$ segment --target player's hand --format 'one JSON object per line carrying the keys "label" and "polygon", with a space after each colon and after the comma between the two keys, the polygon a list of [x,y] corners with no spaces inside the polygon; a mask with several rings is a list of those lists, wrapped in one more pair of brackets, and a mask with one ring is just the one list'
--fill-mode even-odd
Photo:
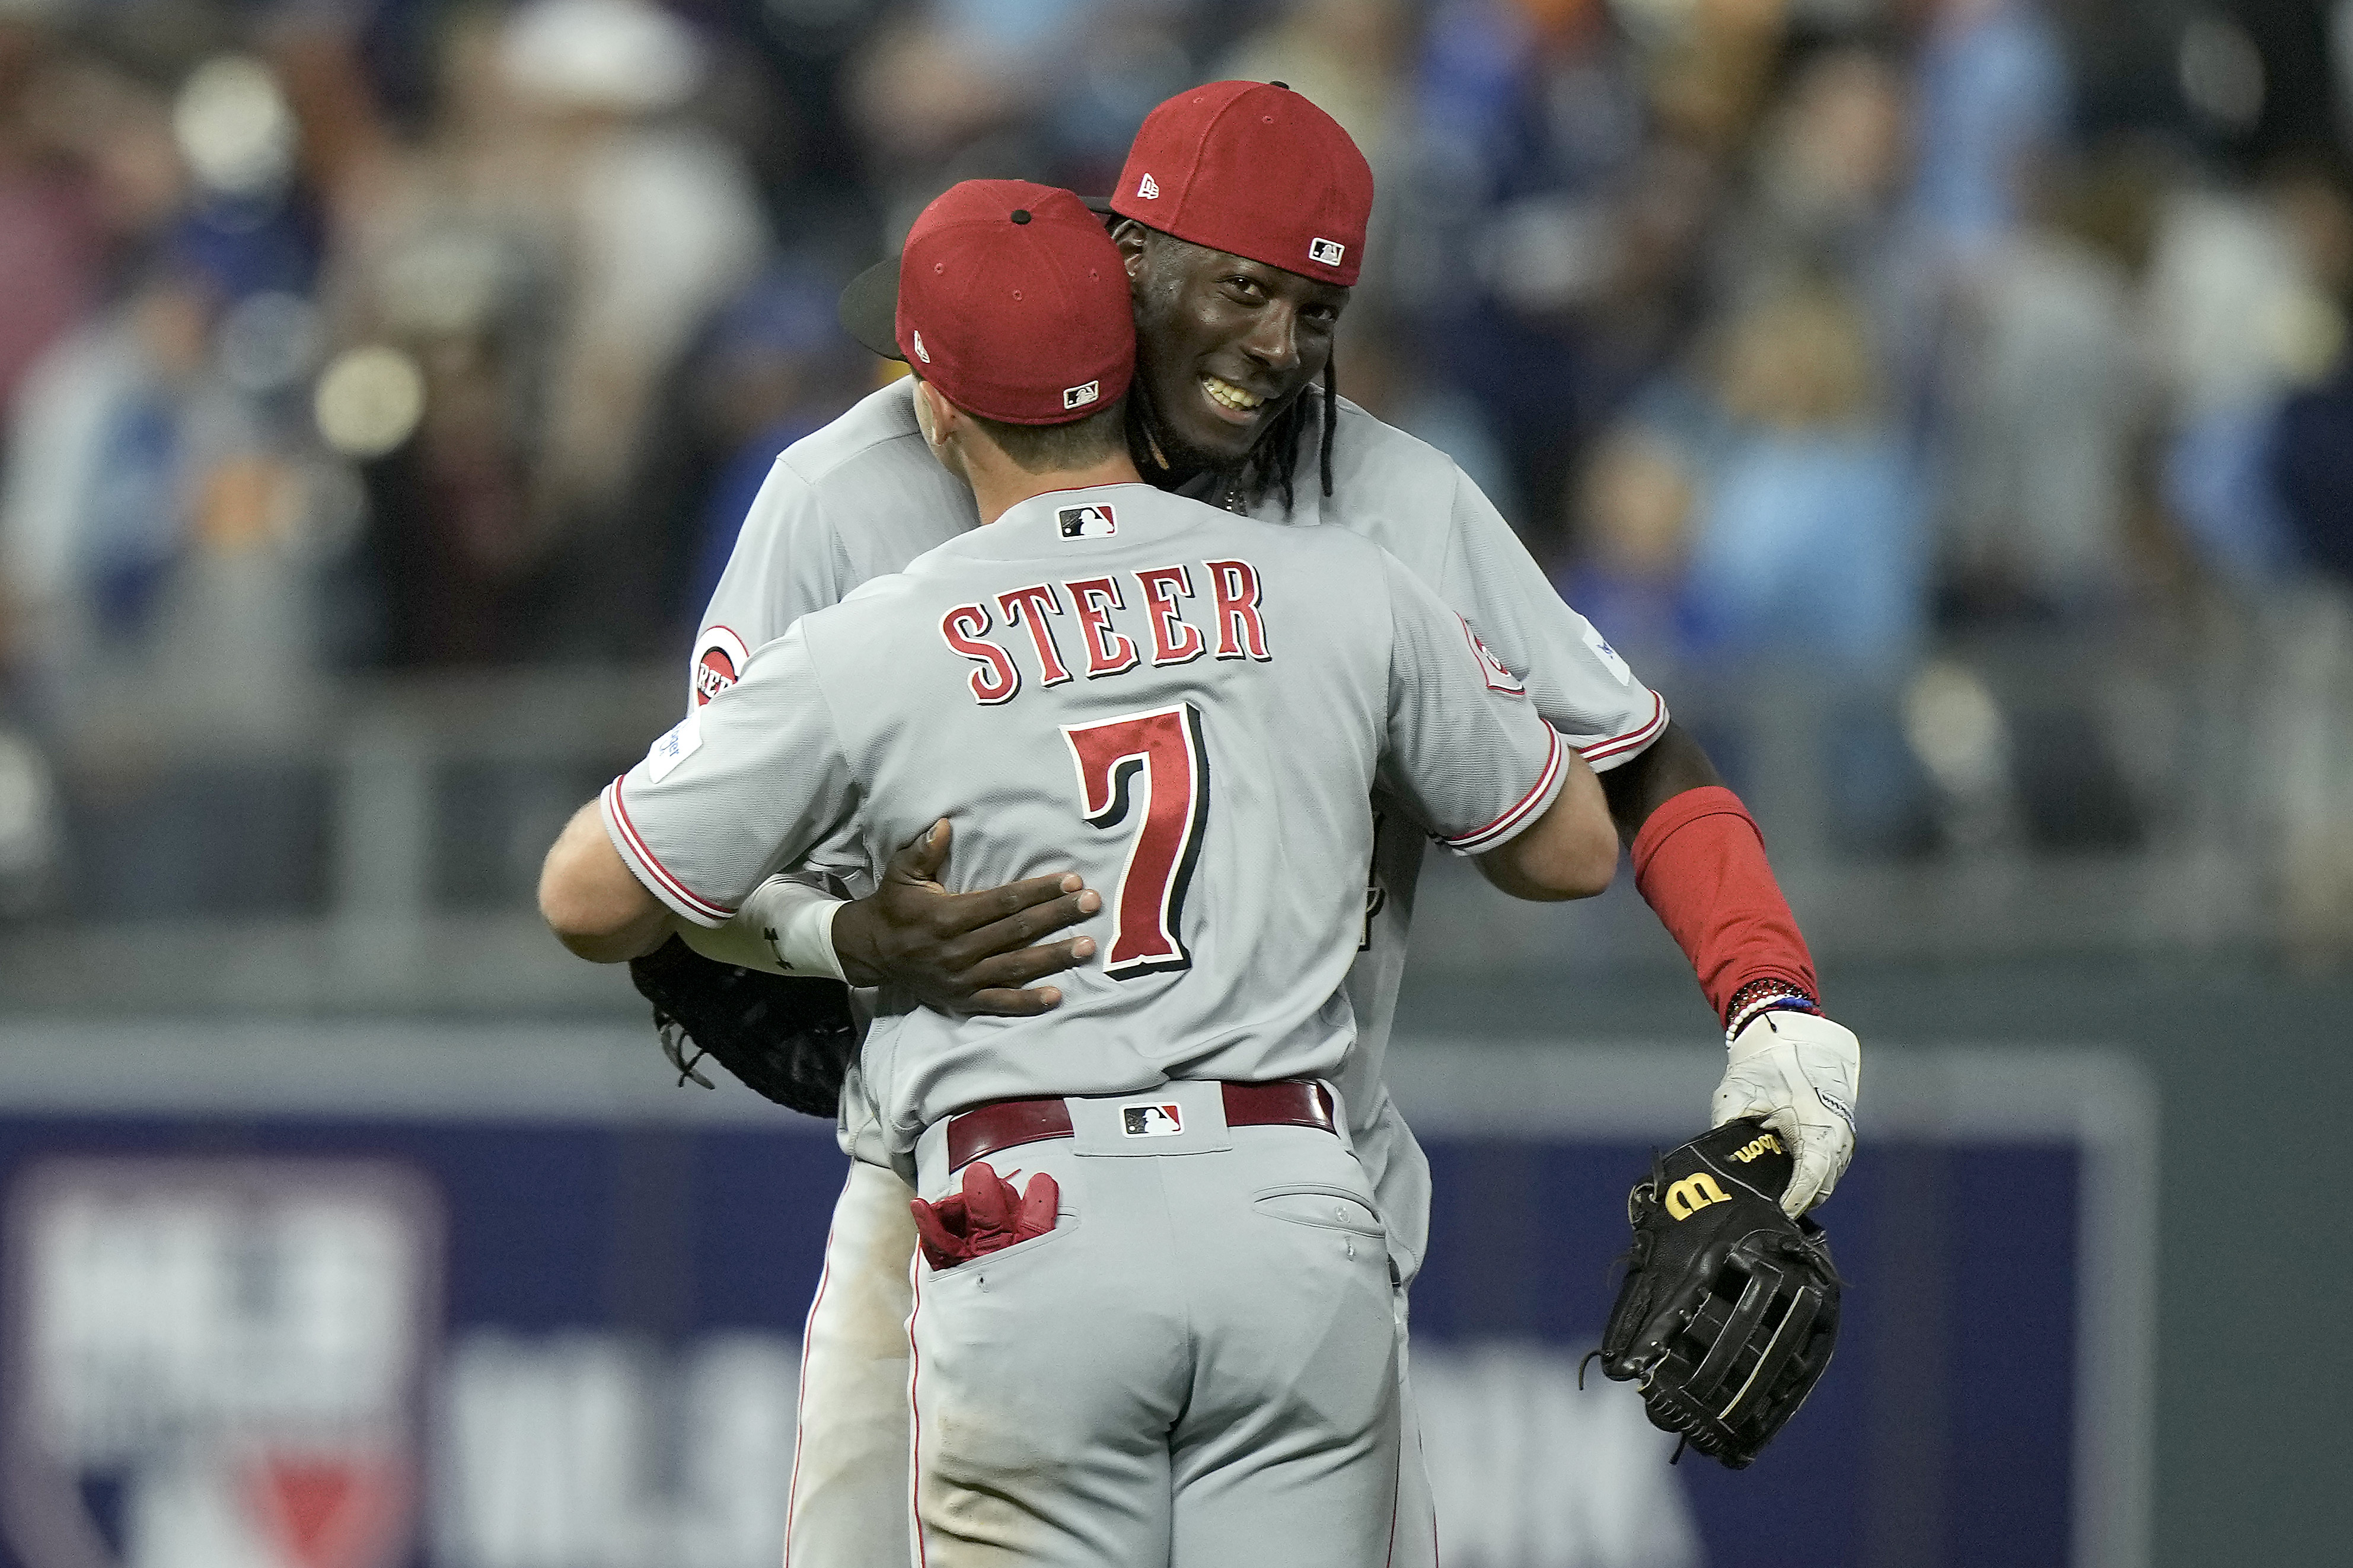
{"label": "player's hand", "polygon": [[902,985],[924,1005],[952,1014],[1031,1016],[1050,1010],[1061,1001],[1060,989],[1034,983],[1092,958],[1097,948],[1093,938],[1080,937],[1043,945],[1031,944],[1101,910],[1103,899],[1073,874],[1033,879],[982,891],[952,895],[937,879],[947,859],[952,830],[944,819],[892,856],[877,893],[844,905],[833,920],[832,939],[847,979],[855,985]]}
{"label": "player's hand", "polygon": [[1818,1015],[1794,1010],[1766,1012],[1748,1023],[1730,1044],[1728,1068],[1711,1102],[1713,1127],[1741,1117],[1756,1117],[1782,1136],[1794,1161],[1794,1173],[1782,1198],[1782,1208],[1793,1218],[1830,1195],[1852,1159],[1854,1141],[1853,1113],[1860,1077],[1860,1043],[1851,1031]]}

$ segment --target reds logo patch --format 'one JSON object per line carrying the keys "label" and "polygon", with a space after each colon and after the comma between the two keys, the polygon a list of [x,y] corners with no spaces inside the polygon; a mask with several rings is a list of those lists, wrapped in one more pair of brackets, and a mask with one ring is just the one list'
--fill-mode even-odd
{"label": "reds logo patch", "polygon": [[1109,504],[1090,504],[1060,509],[1057,514],[1060,535],[1066,539],[1110,537],[1117,532],[1117,527],[1114,510]]}
{"label": "reds logo patch", "polygon": [[1167,1136],[1178,1135],[1183,1131],[1181,1110],[1172,1102],[1122,1107],[1123,1129],[1124,1135],[1134,1137]]}
{"label": "reds logo patch", "polygon": [[693,705],[700,707],[735,684],[744,665],[748,662],[748,651],[742,638],[727,626],[714,626],[704,630],[696,650],[691,672]]}
{"label": "reds logo patch", "polygon": [[1517,696],[1525,696],[1525,684],[1487,647],[1472,627],[1467,620],[1458,616],[1474,658],[1479,662],[1486,684],[1490,689]]}

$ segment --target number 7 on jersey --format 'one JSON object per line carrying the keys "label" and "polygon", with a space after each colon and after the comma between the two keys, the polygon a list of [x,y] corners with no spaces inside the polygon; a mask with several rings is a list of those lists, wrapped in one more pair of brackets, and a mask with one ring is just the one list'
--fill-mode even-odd
{"label": "number 7 on jersey", "polygon": [[1075,761],[1085,821],[1098,829],[1111,829],[1137,816],[1127,859],[1113,900],[1113,929],[1104,973],[1116,980],[1190,968],[1191,957],[1178,932],[1187,889],[1197,864],[1209,801],[1209,770],[1198,711],[1188,702],[1062,730]]}

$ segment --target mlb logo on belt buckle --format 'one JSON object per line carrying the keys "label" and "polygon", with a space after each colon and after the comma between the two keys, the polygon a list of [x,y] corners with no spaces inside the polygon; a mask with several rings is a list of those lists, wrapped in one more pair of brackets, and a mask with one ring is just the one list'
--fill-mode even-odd
{"label": "mlb logo on belt buckle", "polygon": [[1057,514],[1060,536],[1067,539],[1108,537],[1115,534],[1117,526],[1113,509],[1106,504],[1097,503],[1060,509]]}
{"label": "mlb logo on belt buckle", "polygon": [[1121,1107],[1124,1134],[1133,1137],[1168,1136],[1180,1134],[1183,1131],[1181,1112],[1177,1105],[1169,1102]]}

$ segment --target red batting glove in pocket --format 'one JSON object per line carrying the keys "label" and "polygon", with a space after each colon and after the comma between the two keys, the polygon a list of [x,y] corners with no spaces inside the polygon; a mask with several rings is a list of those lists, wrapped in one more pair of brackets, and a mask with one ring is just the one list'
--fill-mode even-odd
{"label": "red batting glove in pocket", "polygon": [[923,1252],[934,1269],[942,1271],[1049,1232],[1055,1226],[1059,1205],[1059,1186],[1051,1176],[1040,1172],[1030,1178],[1026,1192],[1018,1191],[985,1162],[975,1162],[964,1171],[961,1191],[933,1203],[918,1198],[910,1203]]}

